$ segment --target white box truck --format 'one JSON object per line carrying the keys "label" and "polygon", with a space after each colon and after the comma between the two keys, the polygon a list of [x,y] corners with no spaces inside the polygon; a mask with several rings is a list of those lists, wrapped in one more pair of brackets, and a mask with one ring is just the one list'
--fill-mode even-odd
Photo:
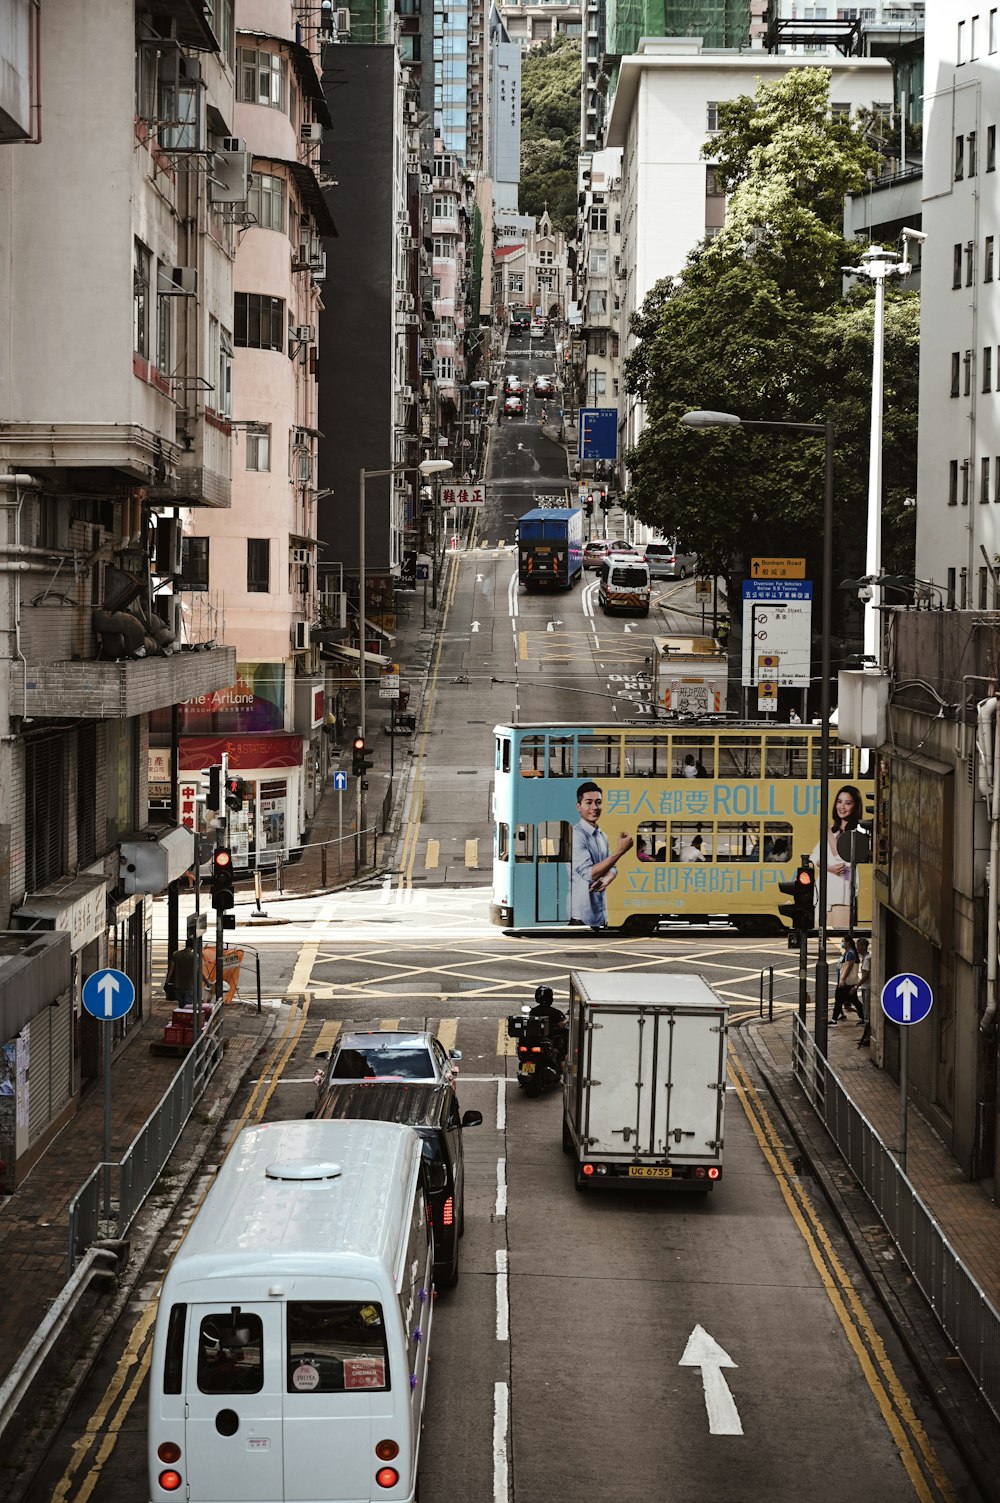
{"label": "white box truck", "polygon": [[662,1184],[688,1191],[712,1189],[722,1176],[728,1008],[702,978],[693,974],[578,971],[570,975],[569,1046],[564,1072],[563,1149],[574,1156],[577,1189],[605,1183]]}

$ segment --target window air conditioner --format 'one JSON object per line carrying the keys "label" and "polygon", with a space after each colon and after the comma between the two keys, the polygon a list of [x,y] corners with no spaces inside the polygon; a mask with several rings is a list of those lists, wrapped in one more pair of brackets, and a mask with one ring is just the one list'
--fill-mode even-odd
{"label": "window air conditioner", "polygon": [[301,326],[293,326],[291,332],[291,337],[293,341],[300,343],[310,343],[314,341],[315,337],[315,329],[313,325],[303,325]]}
{"label": "window air conditioner", "polygon": [[197,294],[197,268],[161,266],[158,267],[157,288],[157,295],[192,296]]}
{"label": "window air conditioner", "polygon": [[322,141],[323,135],[323,126],[319,121],[307,122],[303,121],[300,126],[300,139],[304,142],[318,142]]}
{"label": "window air conditioner", "polygon": [[414,391],[411,385],[407,384],[401,388],[401,398],[405,405],[411,404],[414,400]]}
{"label": "window air conditioner", "polygon": [[326,253],[321,251],[318,257],[310,262],[310,269],[315,281],[323,281],[326,277]]}
{"label": "window air conditioner", "polygon": [[155,539],[155,559],[156,573],[163,577],[180,575],[182,567],[182,527],[179,519],[160,517],[157,524]]}
{"label": "window air conditioner", "polygon": [[208,175],[209,201],[215,203],[242,203],[247,201],[252,182],[252,154],[245,149],[245,143],[240,143],[244,148],[239,151],[228,151],[224,149],[215,153],[213,163]]}
{"label": "window air conditioner", "polygon": [[306,622],[295,622],[295,646],[296,650],[303,650],[310,647],[311,631],[310,624]]}
{"label": "window air conditioner", "polygon": [[292,560],[293,564],[301,566],[310,564],[310,553],[307,548],[297,547],[292,549]]}
{"label": "window air conditioner", "polygon": [[336,8],[336,24],[335,28],[338,35],[351,35],[351,12],[348,7]]}
{"label": "window air conditioner", "polygon": [[221,152],[232,154],[247,151],[247,146],[246,142],[243,138],[228,137],[222,137]]}
{"label": "window air conditioner", "polygon": [[301,428],[293,429],[293,448],[300,449],[308,449],[310,446],[310,435],[308,430]]}

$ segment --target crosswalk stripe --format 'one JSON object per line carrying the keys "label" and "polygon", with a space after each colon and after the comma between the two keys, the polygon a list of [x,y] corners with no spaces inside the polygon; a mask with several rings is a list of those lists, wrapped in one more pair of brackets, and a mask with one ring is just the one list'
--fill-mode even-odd
{"label": "crosswalk stripe", "polygon": [[381,1019],[378,1026],[378,1031],[400,1031],[400,1020],[398,1019]]}
{"label": "crosswalk stripe", "polygon": [[427,842],[425,857],[425,869],[435,869],[439,866],[440,850],[440,843],[437,839],[430,838]]}
{"label": "crosswalk stripe", "polygon": [[318,1035],[313,1051],[314,1056],[322,1053],[331,1051],[341,1028],[341,1023],[337,1021],[325,1021],[322,1026]]}
{"label": "crosswalk stripe", "polygon": [[508,1037],[506,1019],[501,1019],[498,1023],[497,1041],[496,1052],[498,1056],[513,1056],[516,1051],[516,1040]]}
{"label": "crosswalk stripe", "polygon": [[527,661],[529,657],[528,642],[528,637],[526,631],[518,631],[518,656],[520,661]]}
{"label": "crosswalk stripe", "polygon": [[467,869],[478,869],[479,865],[478,852],[478,838],[470,838],[465,840],[465,864]]}
{"label": "crosswalk stripe", "polygon": [[437,1027],[437,1037],[447,1052],[455,1048],[458,1023],[458,1018],[440,1020]]}

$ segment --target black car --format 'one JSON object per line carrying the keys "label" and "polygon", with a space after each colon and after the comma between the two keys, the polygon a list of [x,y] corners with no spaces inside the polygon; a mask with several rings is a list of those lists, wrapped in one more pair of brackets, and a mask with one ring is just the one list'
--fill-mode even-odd
{"label": "black car", "polygon": [[436,1284],[442,1288],[455,1286],[459,1276],[459,1239],[464,1231],[464,1168],[463,1129],[482,1124],[482,1112],[470,1110],[461,1115],[457,1096],[450,1083],[375,1081],[366,1082],[333,1082],[322,1092],[314,1116],[319,1119],[382,1120],[414,1127],[422,1139],[428,1201],[434,1236],[434,1271]]}

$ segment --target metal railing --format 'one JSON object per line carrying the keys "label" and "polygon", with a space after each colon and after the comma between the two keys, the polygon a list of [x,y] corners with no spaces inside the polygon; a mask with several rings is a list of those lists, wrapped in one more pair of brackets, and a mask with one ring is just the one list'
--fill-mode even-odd
{"label": "metal railing", "polygon": [[[73,1274],[80,1256],[97,1240],[123,1239],[156,1182],[206,1086],[223,1056],[223,1007],[217,1004],[203,1031],[194,1042],[161,1099],[117,1164],[98,1164],[69,1205],[68,1250],[69,1275]],[[108,1215],[102,1209],[106,1171],[110,1171],[111,1198]]]}
{"label": "metal railing", "polygon": [[964,1264],[886,1144],[850,1098],[829,1062],[820,1054],[801,1019],[793,1019],[793,1074],[895,1243],[917,1285],[993,1413],[1000,1419],[1000,1315]]}

